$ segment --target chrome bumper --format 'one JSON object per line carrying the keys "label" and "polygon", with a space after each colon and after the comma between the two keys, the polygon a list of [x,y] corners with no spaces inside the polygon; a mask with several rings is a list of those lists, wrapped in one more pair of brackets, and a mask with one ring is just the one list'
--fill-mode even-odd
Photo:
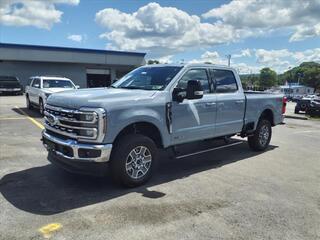
{"label": "chrome bumper", "polygon": [[[52,152],[61,157],[65,158],[65,159],[82,161],[87,162],[108,162],[110,159],[112,147],[112,144],[101,145],[95,144],[87,144],[79,143],[75,140],[68,139],[66,140],[61,139],[48,134],[44,129],[42,132],[42,136],[43,140],[42,141],[44,146],[47,150]],[[51,149],[45,142],[44,139],[46,139],[58,145],[66,146],[67,147],[71,148],[73,152],[73,156],[72,157],[65,154],[55,149]],[[94,157],[87,158],[79,157],[79,149],[84,150],[100,150],[101,152],[100,156],[98,157],[92,158]]]}

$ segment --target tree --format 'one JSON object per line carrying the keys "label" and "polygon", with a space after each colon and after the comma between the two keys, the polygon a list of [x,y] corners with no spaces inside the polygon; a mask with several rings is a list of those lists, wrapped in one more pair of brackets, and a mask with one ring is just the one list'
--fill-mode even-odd
{"label": "tree", "polygon": [[147,64],[150,65],[154,64],[158,64],[161,63],[157,60],[154,60],[150,59],[151,60],[148,60]]}
{"label": "tree", "polygon": [[264,88],[269,88],[276,85],[277,79],[277,73],[271,69],[267,67],[260,70],[259,87]]}
{"label": "tree", "polygon": [[280,75],[279,78],[280,82],[283,84],[286,82],[291,83],[295,83],[299,82],[301,84],[311,87],[315,88],[316,90],[320,90],[320,64],[315,62],[303,62],[302,64],[287,71]]}

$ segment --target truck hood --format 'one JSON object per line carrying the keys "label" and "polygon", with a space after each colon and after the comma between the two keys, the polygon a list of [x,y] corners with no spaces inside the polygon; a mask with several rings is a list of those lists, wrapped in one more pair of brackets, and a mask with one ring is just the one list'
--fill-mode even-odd
{"label": "truck hood", "polygon": [[83,89],[67,91],[56,93],[52,95],[48,98],[47,103],[54,106],[69,108],[74,109],[78,109],[82,107],[109,107],[118,106],[122,104],[127,105],[138,101],[145,100],[150,100],[154,96],[157,91],[150,90],[128,89],[102,88],[93,88],[89,89]]}
{"label": "truck hood", "polygon": [[46,93],[56,93],[64,91],[69,91],[74,89],[70,88],[43,88],[42,91]]}

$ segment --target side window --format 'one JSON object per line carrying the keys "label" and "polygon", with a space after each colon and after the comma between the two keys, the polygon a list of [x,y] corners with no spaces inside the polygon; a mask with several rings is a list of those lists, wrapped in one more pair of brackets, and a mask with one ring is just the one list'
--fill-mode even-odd
{"label": "side window", "polygon": [[185,73],[184,75],[180,80],[177,86],[179,88],[186,89],[187,87],[187,82],[190,80],[198,80],[200,81],[203,88],[204,93],[208,93],[210,92],[209,83],[209,79],[207,74],[206,69],[192,69]]}
{"label": "side window", "polygon": [[219,93],[225,93],[236,92],[238,89],[237,83],[234,75],[232,71],[226,70],[222,70],[214,69],[210,72],[212,72],[216,83],[216,92]]}
{"label": "side window", "polygon": [[32,87],[39,88],[40,88],[40,79],[36,78],[35,78],[32,83]]}

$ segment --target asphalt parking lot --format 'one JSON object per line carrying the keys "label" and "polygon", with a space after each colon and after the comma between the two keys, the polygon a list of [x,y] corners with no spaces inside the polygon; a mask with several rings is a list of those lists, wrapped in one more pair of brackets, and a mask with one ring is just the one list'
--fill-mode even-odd
{"label": "asphalt parking lot", "polygon": [[0,239],[154,239],[320,239],[320,120],[285,119],[286,124],[273,128],[273,136],[269,149],[264,153],[251,152],[246,143],[188,158],[176,160],[170,159],[164,154],[157,175],[145,186],[133,189],[123,189],[113,184],[109,178],[97,178],[67,174],[48,163],[46,153],[40,141],[41,125],[42,120],[38,113],[26,110],[24,96],[7,96],[0,99]]}

